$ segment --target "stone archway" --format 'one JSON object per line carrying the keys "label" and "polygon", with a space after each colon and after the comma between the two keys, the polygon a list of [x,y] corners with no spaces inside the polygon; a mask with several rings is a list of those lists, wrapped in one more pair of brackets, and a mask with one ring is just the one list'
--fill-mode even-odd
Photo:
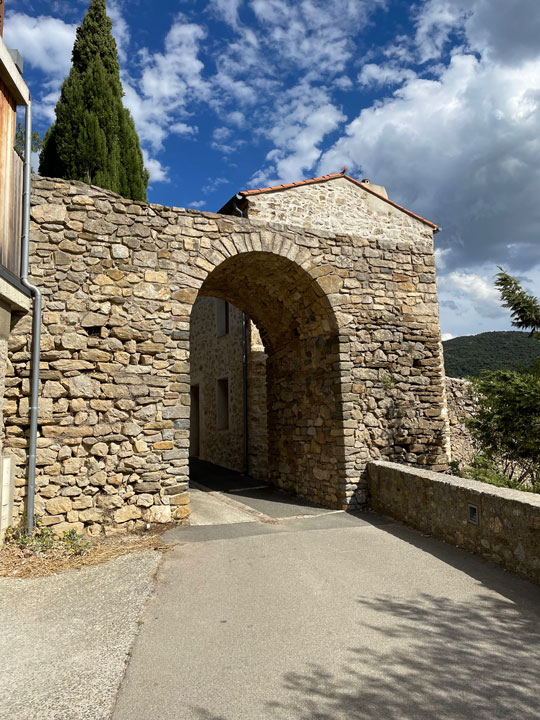
{"label": "stone archway", "polygon": [[267,356],[268,481],[309,500],[332,506],[341,506],[345,501],[345,457],[342,398],[342,379],[339,357],[339,325],[328,299],[318,282],[295,262],[272,252],[252,251],[229,257],[208,274],[199,291],[199,296],[212,296],[228,301],[252,318],[260,332]]}
{"label": "stone archway", "polygon": [[[272,480],[298,493],[328,505],[349,507],[367,502],[366,462],[383,457],[436,470],[446,469],[447,422],[433,254],[433,230],[403,212],[375,213],[367,207],[360,214],[355,236],[259,223],[245,219],[133,202],[77,182],[33,178],[31,280],[42,288],[44,300],[36,508],[44,523],[57,531],[86,529],[97,536],[110,524],[134,529],[189,516],[190,313],[198,295],[226,298],[249,313],[262,332],[269,356]],[[26,489],[25,462],[28,404],[29,317],[24,317],[11,333],[5,381],[3,446],[15,463],[14,519],[23,513]]]}

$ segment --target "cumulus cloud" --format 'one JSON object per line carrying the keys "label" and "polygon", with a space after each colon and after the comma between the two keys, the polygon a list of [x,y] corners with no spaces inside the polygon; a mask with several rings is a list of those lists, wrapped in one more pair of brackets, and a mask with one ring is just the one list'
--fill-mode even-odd
{"label": "cumulus cloud", "polygon": [[289,0],[251,0],[251,6],[259,22],[265,29],[264,42],[273,48],[276,57],[287,62],[293,62],[296,67],[308,71],[309,77],[329,75],[334,76],[343,72],[355,49],[354,36],[358,29],[367,23],[370,16],[376,8],[384,5],[384,0],[374,0],[370,3],[363,0],[302,0],[296,3]]}
{"label": "cumulus cloud", "polygon": [[6,19],[4,40],[8,46],[19,49],[24,56],[24,60],[33,67],[55,77],[62,78],[69,73],[71,61],[71,53],[75,37],[76,25],[68,24],[57,18],[43,16],[32,17],[23,13],[8,12]]}
{"label": "cumulus cloud", "polygon": [[314,87],[307,83],[301,83],[282,95],[272,115],[273,124],[265,130],[275,147],[267,155],[267,164],[253,176],[252,181],[255,185],[267,183],[274,184],[285,181],[295,181],[303,178],[304,172],[314,166],[321,154],[320,146],[325,136],[333,131],[344,121],[345,117],[339,108],[331,102],[329,92],[319,87]]}
{"label": "cumulus cloud", "polygon": [[462,267],[465,263],[480,264],[488,260],[520,269],[525,265],[540,262],[540,246],[537,241],[540,230],[540,209],[534,199],[540,188],[540,57],[517,66],[502,66],[467,53],[455,53],[436,79],[427,79],[414,75],[383,101],[364,110],[348,125],[345,133],[324,155],[319,165],[321,174],[344,164],[375,179],[383,177],[392,198],[442,225],[444,231],[439,241],[441,249],[451,249],[444,259],[448,269]]}
{"label": "cumulus cloud", "polygon": [[34,96],[34,116],[51,123],[54,119],[54,108],[60,93],[61,83],[70,70],[72,49],[75,37],[76,25],[65,22],[57,18],[45,16],[34,17],[20,12],[8,12],[6,16],[4,39],[8,47],[19,49],[26,65],[42,73],[44,77],[40,89]]}

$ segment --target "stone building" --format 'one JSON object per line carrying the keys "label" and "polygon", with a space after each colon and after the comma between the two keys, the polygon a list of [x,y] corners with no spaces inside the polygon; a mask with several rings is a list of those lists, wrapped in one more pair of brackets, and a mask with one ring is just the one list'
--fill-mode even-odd
{"label": "stone building", "polygon": [[[6,372],[8,341],[12,327],[31,307],[30,293],[21,282],[21,227],[22,205],[22,162],[15,150],[16,114],[18,106],[28,106],[30,99],[29,91],[21,76],[22,62],[17,52],[9,51],[0,36],[0,400],[4,395],[4,384]],[[11,453],[0,446],[0,541],[13,519],[14,501],[14,485]],[[0,401],[0,423],[2,420],[2,405]],[[22,458],[23,466],[20,471],[27,465]]]}
{"label": "stone building", "polygon": [[237,307],[220,298],[198,297],[193,306],[190,325],[190,372],[191,396],[190,457],[208,461],[221,466],[249,474],[262,480],[266,479],[268,460],[266,413],[266,356],[257,328]]}
{"label": "stone building", "polygon": [[[288,186],[240,193],[218,214],[133,202],[101,189],[80,183],[35,177],[33,181],[31,237],[31,279],[44,293],[36,508],[46,525],[98,534],[112,527],[131,528],[188,516],[189,500],[190,407],[197,380],[197,303],[207,298],[217,324],[215,297],[243,311],[259,332],[262,344],[252,358],[264,356],[266,383],[260,368],[250,371],[266,389],[266,412],[257,411],[263,433],[249,455],[262,457],[259,472],[271,483],[316,502],[342,509],[367,502],[366,462],[382,458],[444,471],[448,460],[448,430],[433,251],[434,225],[390,201],[382,190],[340,174]],[[7,365],[3,438],[5,450],[16,462],[15,512],[21,514],[25,498],[24,460],[28,420],[29,319],[25,316],[12,334]],[[218,396],[217,380],[235,381],[216,364],[214,417],[223,412],[224,383]],[[240,465],[238,441],[234,455],[220,461]],[[230,328],[238,328],[238,319],[229,317]]]}

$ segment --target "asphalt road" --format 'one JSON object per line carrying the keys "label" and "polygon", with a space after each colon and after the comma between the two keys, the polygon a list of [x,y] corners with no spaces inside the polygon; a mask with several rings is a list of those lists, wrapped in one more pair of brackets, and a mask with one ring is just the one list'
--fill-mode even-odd
{"label": "asphalt road", "polygon": [[0,578],[0,718],[7,720],[104,720],[110,716],[143,608],[154,585],[154,576],[161,558],[159,552],[147,551],[124,555],[105,564],[36,579]]}
{"label": "asphalt road", "polygon": [[176,548],[164,556],[156,590],[147,605],[113,715],[113,720],[266,720],[365,720],[374,718],[388,720],[533,720],[540,719],[538,680],[540,676],[540,589],[455,548],[371,514],[362,517],[333,513],[282,520],[278,519],[178,529],[168,533]]}

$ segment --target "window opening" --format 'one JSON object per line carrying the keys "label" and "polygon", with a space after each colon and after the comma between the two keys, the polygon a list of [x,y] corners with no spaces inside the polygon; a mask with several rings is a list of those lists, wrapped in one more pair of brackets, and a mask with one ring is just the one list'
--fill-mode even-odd
{"label": "window opening", "polygon": [[217,379],[217,385],[216,389],[217,393],[216,402],[216,425],[218,430],[228,429],[229,425],[229,382],[228,378]]}
{"label": "window opening", "polygon": [[229,322],[230,314],[229,303],[221,299],[216,299],[216,314],[217,336],[219,337],[225,335],[229,333]]}

